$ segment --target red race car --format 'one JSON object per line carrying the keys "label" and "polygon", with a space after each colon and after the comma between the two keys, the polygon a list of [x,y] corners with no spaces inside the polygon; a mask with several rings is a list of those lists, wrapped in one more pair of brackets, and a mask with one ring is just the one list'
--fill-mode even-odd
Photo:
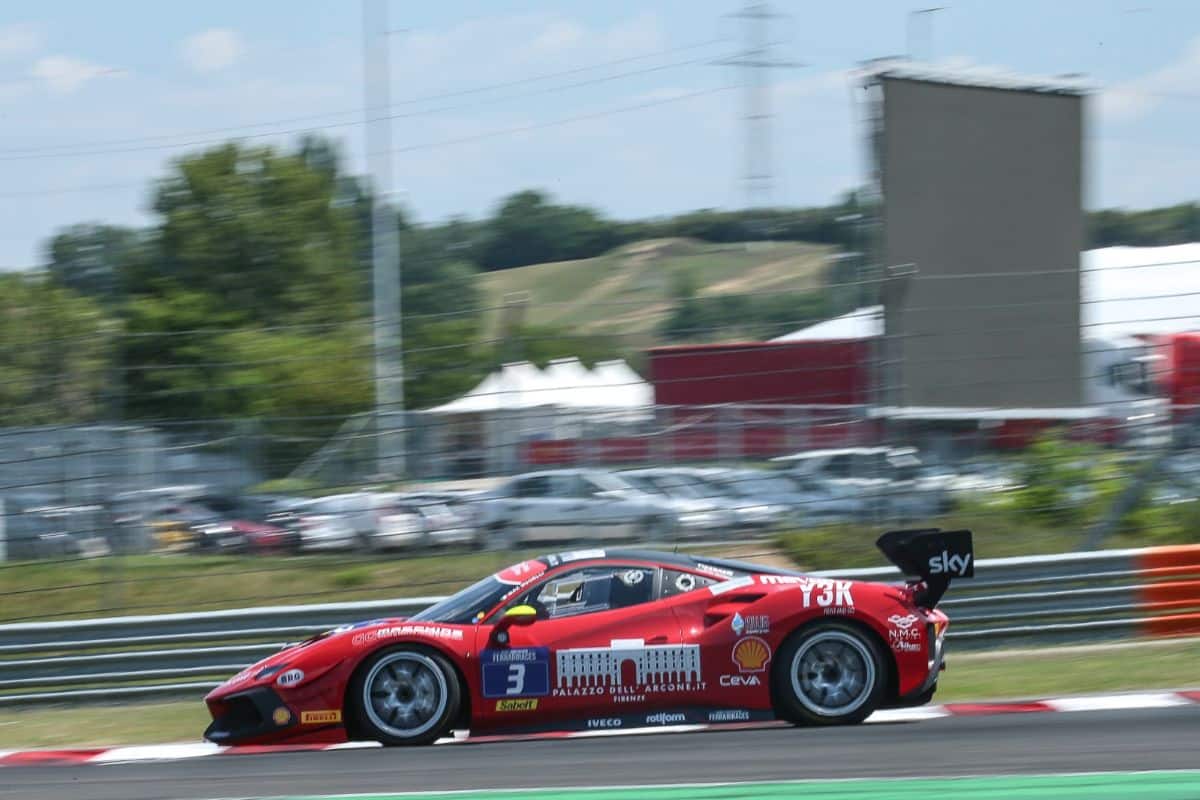
{"label": "red race car", "polygon": [[429,744],[457,728],[474,734],[637,727],[782,719],[798,724],[857,724],[878,708],[919,705],[931,700],[942,664],[947,617],[935,607],[953,578],[974,576],[971,532],[928,529],[885,533],[876,544],[904,572],[919,578],[902,585],[820,578],[748,563],[636,550],[580,550],[529,560],[492,575],[412,617],[378,620],[345,626],[287,648],[239,673],[206,696],[213,720],[204,737],[221,744],[330,743],[362,739],[393,745]]}

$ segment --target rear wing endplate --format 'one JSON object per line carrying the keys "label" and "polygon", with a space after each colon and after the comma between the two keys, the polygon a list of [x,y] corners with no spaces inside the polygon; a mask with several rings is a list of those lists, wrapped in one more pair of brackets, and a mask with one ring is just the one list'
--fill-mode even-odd
{"label": "rear wing endplate", "polygon": [[876,545],[883,554],[906,575],[919,577],[924,585],[918,590],[915,600],[921,606],[932,609],[941,600],[953,579],[974,577],[974,557],[972,533],[968,530],[943,531],[936,528],[888,531],[876,540]]}

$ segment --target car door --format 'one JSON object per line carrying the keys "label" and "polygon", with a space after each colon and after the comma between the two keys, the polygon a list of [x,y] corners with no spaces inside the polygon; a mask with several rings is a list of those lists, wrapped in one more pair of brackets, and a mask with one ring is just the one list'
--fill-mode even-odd
{"label": "car door", "polygon": [[483,727],[495,729],[547,727],[610,728],[633,726],[650,709],[683,704],[688,696],[701,691],[699,647],[684,644],[676,615],[656,601],[659,570],[655,566],[607,563],[560,570],[517,596],[505,606],[533,605],[539,616],[531,625],[508,627],[506,644],[498,641],[494,623],[479,627],[484,705],[479,716]]}
{"label": "car door", "polygon": [[554,489],[561,499],[564,525],[572,534],[573,538],[594,539],[629,538],[634,517],[628,502],[613,496],[583,472],[560,475]]}
{"label": "car door", "polygon": [[510,517],[510,524],[516,529],[519,539],[526,542],[555,540],[561,537],[561,514],[558,498],[554,497],[552,489],[552,476],[545,474],[521,476],[514,483],[512,497],[507,503],[507,510]]}

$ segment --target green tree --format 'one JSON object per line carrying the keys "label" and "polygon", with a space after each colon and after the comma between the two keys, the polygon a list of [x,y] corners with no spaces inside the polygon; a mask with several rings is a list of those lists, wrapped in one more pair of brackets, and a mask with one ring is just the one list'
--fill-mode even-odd
{"label": "green tree", "polygon": [[0,410],[0,425],[57,424],[98,420],[107,414],[113,375],[113,342],[117,324],[96,302],[38,277],[20,274],[0,275]]}
{"label": "green tree", "polygon": [[526,190],[506,198],[488,225],[489,237],[482,254],[481,266],[491,270],[543,262],[587,258],[603,253],[620,243],[617,228],[590,209],[576,206],[562,206],[551,203],[547,195],[537,191]]}
{"label": "green tree", "polygon": [[158,275],[146,285],[131,287],[133,292],[161,296],[182,287],[217,298],[225,312],[244,323],[272,325],[343,322],[357,315],[361,281],[355,235],[355,218],[350,208],[338,202],[343,188],[334,169],[313,154],[279,154],[274,148],[229,144],[177,161],[171,174],[158,185],[153,209],[160,215]]}
{"label": "green tree", "polygon": [[62,230],[51,239],[46,248],[48,258],[46,269],[55,283],[84,295],[98,299],[110,305],[120,301],[123,295],[126,277],[143,256],[144,238],[137,230],[101,224],[77,224]]}

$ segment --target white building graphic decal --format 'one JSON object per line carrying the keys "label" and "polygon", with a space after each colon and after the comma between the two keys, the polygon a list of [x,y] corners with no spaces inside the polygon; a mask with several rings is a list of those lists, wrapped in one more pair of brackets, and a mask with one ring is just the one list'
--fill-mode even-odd
{"label": "white building graphic decal", "polygon": [[693,684],[701,681],[700,645],[646,645],[642,639],[612,640],[610,647],[583,648],[562,650],[557,653],[557,688],[564,689],[587,687],[623,687],[622,666],[631,661],[635,668],[635,677],[632,685],[641,686],[660,684]]}

